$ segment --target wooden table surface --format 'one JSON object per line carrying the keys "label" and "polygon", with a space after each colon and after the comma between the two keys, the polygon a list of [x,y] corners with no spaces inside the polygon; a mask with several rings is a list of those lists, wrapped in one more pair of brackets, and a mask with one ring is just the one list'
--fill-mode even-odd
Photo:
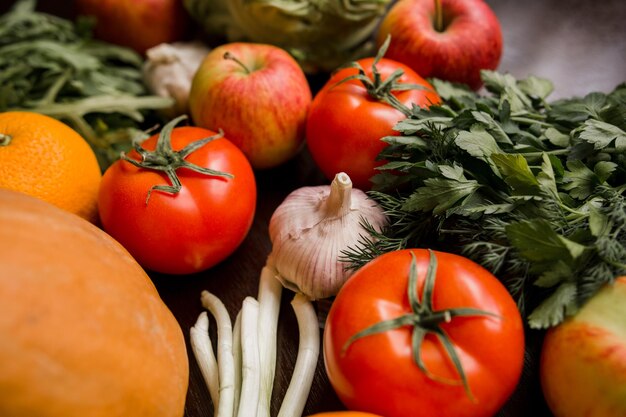
{"label": "wooden table surface", "polygon": [[[626,3],[622,0],[606,0],[602,2],[586,0],[549,0],[521,2],[514,0],[489,0],[502,25],[504,37],[504,53],[499,70],[520,77],[534,75],[549,78],[554,82],[556,89],[552,98],[582,95],[595,90],[608,91],[626,79]],[[327,183],[305,150],[293,160],[275,169],[257,172],[258,197],[256,217],[248,236],[235,253],[224,262],[208,271],[189,276],[169,276],[150,273],[162,297],[177,319],[188,340],[189,330],[202,310],[199,297],[202,290],[209,290],[222,299],[233,318],[240,309],[243,299],[249,295],[256,296],[260,271],[271,248],[267,232],[269,220],[274,210],[288,193],[301,186]],[[526,369],[519,388],[498,416],[531,416],[538,417],[550,415],[542,398],[536,373],[537,357],[541,336],[540,332],[527,332],[528,346]],[[272,409],[276,413],[289,381],[296,357],[298,338],[296,321],[290,305],[292,293],[284,290],[278,332],[277,368]],[[195,360],[189,348],[190,376],[185,415],[189,417],[209,416],[213,414],[212,404]],[[321,355],[310,396],[305,409],[305,415],[323,411],[338,410],[343,408],[333,391],[325,374]],[[70,1],[39,0],[38,8],[64,16],[71,16]],[[313,89],[326,79],[323,75],[310,80]],[[6,10],[13,2],[1,0],[0,11]],[[214,325],[210,335],[215,342]]]}

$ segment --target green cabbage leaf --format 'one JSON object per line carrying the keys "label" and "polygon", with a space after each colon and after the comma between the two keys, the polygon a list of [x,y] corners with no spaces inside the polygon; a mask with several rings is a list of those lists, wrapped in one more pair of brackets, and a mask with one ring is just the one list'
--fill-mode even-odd
{"label": "green cabbage leaf", "polygon": [[228,41],[246,41],[272,44],[286,49],[299,61],[306,72],[330,71],[347,62],[372,52],[373,45],[372,36],[380,20],[392,1],[388,0],[184,0],[184,4],[192,16],[208,35],[220,37]]}

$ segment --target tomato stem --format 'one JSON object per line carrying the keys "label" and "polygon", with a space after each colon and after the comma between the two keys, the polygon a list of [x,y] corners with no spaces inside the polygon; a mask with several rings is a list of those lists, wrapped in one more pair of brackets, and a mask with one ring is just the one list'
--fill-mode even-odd
{"label": "tomato stem", "polygon": [[443,14],[441,0],[434,0],[435,7],[434,26],[435,30],[438,32],[443,32],[444,30],[443,19]]}
{"label": "tomato stem", "polygon": [[251,74],[251,72],[249,68],[242,62],[236,57],[228,51],[224,53],[223,58],[226,59],[231,60],[235,62],[244,69],[245,73],[247,74]]}
{"label": "tomato stem", "polygon": [[398,99],[394,93],[395,92],[417,89],[427,89],[426,87],[417,84],[397,82],[404,75],[404,71],[400,69],[396,70],[385,79],[383,78],[378,70],[377,65],[384,56],[391,42],[391,36],[387,36],[385,41],[378,51],[376,56],[372,64],[372,78],[368,77],[365,71],[358,62],[354,62],[348,65],[348,67],[356,68],[358,73],[347,77],[337,82],[333,87],[352,80],[357,80],[362,83],[370,97],[378,101],[386,103],[407,116],[411,115],[411,110]]}
{"label": "tomato stem", "polygon": [[10,143],[12,139],[12,136],[5,134],[1,134],[0,132],[0,146],[8,146]]}
{"label": "tomato stem", "polygon": [[412,259],[410,267],[407,292],[412,312],[395,318],[376,323],[354,334],[343,346],[342,355],[346,352],[349,347],[360,338],[408,326],[412,327],[412,345],[414,362],[419,369],[431,379],[446,382],[453,384],[459,382],[444,380],[435,376],[426,368],[421,356],[421,348],[427,334],[434,334],[440,342],[446,354],[454,365],[469,398],[474,401],[467,378],[458,354],[450,338],[441,326],[442,323],[451,323],[454,317],[462,316],[469,317],[500,317],[492,313],[482,310],[464,307],[439,310],[433,310],[433,296],[437,265],[437,259],[433,252],[429,250],[430,259],[423,286],[423,296],[419,297],[417,282],[418,274],[415,254],[411,252]]}
{"label": "tomato stem", "polygon": [[184,115],[176,118],[166,124],[163,128],[158,137],[155,151],[149,151],[140,146],[144,139],[142,135],[141,141],[133,141],[133,148],[141,157],[140,161],[130,158],[122,151],[121,158],[126,161],[139,168],[160,171],[165,173],[170,181],[171,185],[155,185],[151,187],[147,194],[145,203],[148,204],[152,191],[159,191],[170,194],[176,194],[181,190],[182,185],[176,172],[179,168],[186,168],[195,172],[208,176],[214,176],[228,178],[235,178],[232,174],[196,165],[185,160],[186,157],[208,143],[223,136],[221,129],[218,134],[189,143],[183,149],[176,151],[172,150],[171,135],[174,128],[179,122],[188,117]]}

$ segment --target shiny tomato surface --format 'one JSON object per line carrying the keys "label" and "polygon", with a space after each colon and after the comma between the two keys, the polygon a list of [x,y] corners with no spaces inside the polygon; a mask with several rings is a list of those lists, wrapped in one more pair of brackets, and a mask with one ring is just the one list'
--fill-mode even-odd
{"label": "shiny tomato surface", "polygon": [[[137,167],[125,160],[118,160],[104,173],[99,196],[99,210],[103,228],[123,245],[144,268],[168,274],[189,274],[212,267],[226,258],[240,245],[250,229],[254,216],[256,204],[256,184],[253,170],[243,153],[227,139],[220,138],[209,142],[187,156],[186,161],[199,166],[231,174],[233,178],[204,175],[183,167],[176,171],[182,186],[179,192],[175,194],[154,190],[146,203],[147,194],[154,185],[171,185],[166,173]],[[171,140],[173,150],[179,150],[194,141],[215,135],[212,131],[196,127],[177,127],[172,131]],[[157,138],[156,134],[141,144],[145,150],[154,150]],[[141,160],[139,154],[133,150],[128,155],[130,159]]]}
{"label": "shiny tomato surface", "polygon": [[[337,172],[346,172],[350,177],[355,187],[364,190],[369,190],[372,185],[370,178],[378,172],[374,168],[384,163],[376,159],[386,144],[379,139],[387,136],[399,134],[392,129],[396,123],[407,116],[392,106],[371,96],[362,81],[355,79],[338,84],[341,81],[358,73],[357,68],[345,68],[335,73],[315,96],[307,118],[306,135],[307,145],[314,160],[326,177],[331,180]],[[423,107],[442,102],[440,98],[431,85],[406,65],[383,57],[377,64],[377,68],[383,80],[387,79],[393,72],[399,69],[405,73],[396,82],[404,84],[415,84],[423,87],[404,91],[396,91],[392,94],[405,106],[410,109],[413,104]],[[367,77],[373,80],[372,67],[375,58],[366,58],[356,61],[364,70]]]}
{"label": "shiny tomato surface", "polygon": [[308,417],[382,417],[369,413],[350,411],[336,411],[334,412],[327,412],[315,414]]}
{"label": "shiny tomato surface", "polygon": [[467,378],[467,391],[442,342],[432,332],[426,335],[421,345],[420,356],[429,375],[420,370],[413,358],[412,345],[412,326],[406,326],[362,337],[345,346],[351,337],[368,327],[412,312],[408,296],[408,284],[413,252],[416,260],[418,293],[422,293],[429,262],[429,252],[423,248],[391,252],[380,256],[356,271],[341,289],[332,305],[327,319],[323,342],[324,359],[329,379],[342,402],[350,409],[374,413],[387,417],[486,417],[495,415],[515,389],[521,375],[524,353],[524,337],[522,320],[516,304],[504,286],[488,271],[467,258],[443,252],[433,252],[438,262],[432,298],[433,311],[462,308],[479,309],[492,315],[455,316],[440,325],[457,353]]}

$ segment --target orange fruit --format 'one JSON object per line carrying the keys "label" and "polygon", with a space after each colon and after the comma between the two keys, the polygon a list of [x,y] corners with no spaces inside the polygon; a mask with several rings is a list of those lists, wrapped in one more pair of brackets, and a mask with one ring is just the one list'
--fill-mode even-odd
{"label": "orange fruit", "polygon": [[99,186],[102,175],[95,154],[89,145],[76,131],[54,118],[33,112],[0,112],[0,187],[17,191],[34,196],[75,214],[92,222],[97,221],[97,199]]}

